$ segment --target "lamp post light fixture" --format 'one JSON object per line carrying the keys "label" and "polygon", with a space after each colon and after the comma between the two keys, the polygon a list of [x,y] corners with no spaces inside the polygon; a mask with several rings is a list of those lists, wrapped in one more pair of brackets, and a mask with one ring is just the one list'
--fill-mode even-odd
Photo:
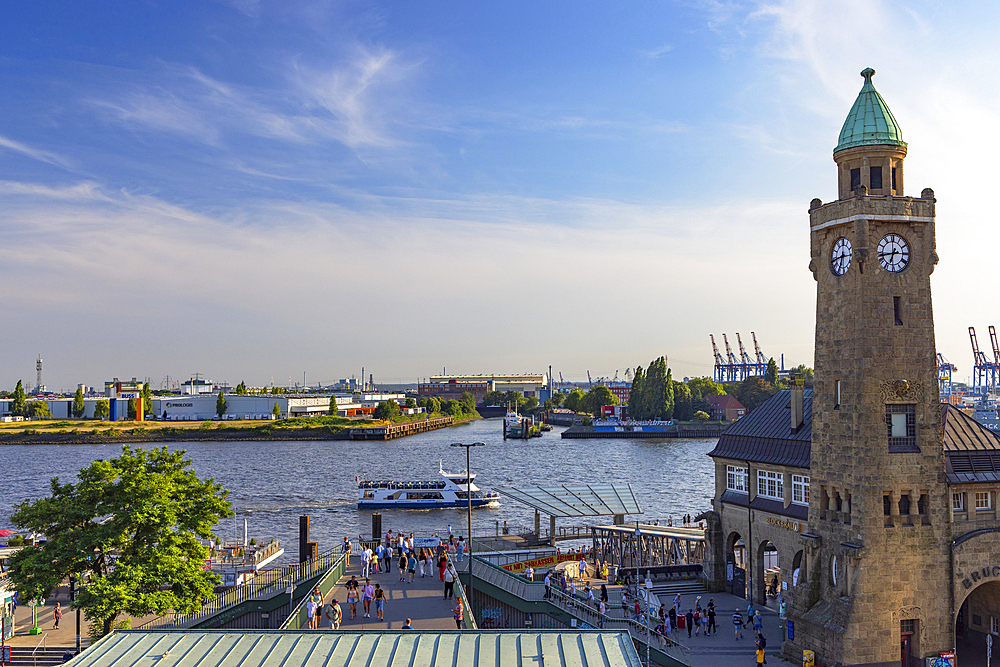
{"label": "lamp post light fixture", "polygon": [[473,548],[472,525],[472,502],[471,479],[471,457],[470,452],[472,447],[485,446],[484,442],[477,442],[473,443],[454,443],[449,446],[454,447],[465,447],[467,456],[467,464],[466,468],[467,478],[466,495],[467,493],[467,508],[468,542],[467,546],[468,552],[468,599],[470,607],[469,612],[471,614],[473,586],[472,559]]}

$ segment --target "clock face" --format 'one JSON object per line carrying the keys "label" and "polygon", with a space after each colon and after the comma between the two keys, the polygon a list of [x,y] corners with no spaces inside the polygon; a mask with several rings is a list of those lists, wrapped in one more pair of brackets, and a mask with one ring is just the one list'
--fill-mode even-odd
{"label": "clock face", "polygon": [[906,240],[897,234],[887,234],[880,241],[877,248],[877,253],[880,264],[886,270],[892,272],[901,272],[907,267],[910,257],[910,249]]}
{"label": "clock face", "polygon": [[852,246],[848,239],[841,237],[834,244],[831,256],[831,268],[834,274],[840,276],[845,274],[850,266],[852,257]]}

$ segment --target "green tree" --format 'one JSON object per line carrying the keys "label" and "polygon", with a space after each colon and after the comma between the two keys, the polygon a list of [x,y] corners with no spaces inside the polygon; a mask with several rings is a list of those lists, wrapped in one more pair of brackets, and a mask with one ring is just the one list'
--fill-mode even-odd
{"label": "green tree", "polygon": [[551,400],[553,408],[558,408],[562,405],[565,395],[559,392],[554,392],[551,397],[550,401]]}
{"label": "green tree", "polygon": [[693,418],[698,421],[706,422],[710,419],[710,415],[707,412],[699,410],[694,413]]}
{"label": "green tree", "polygon": [[581,402],[585,394],[579,389],[575,389],[568,394],[563,401],[564,407],[575,412],[582,410]]}
{"label": "green tree", "polygon": [[109,399],[102,399],[95,402],[94,413],[94,419],[105,419],[109,417],[110,409]]}
{"label": "green tree", "polygon": [[533,412],[538,409],[539,405],[538,397],[527,397],[522,408],[524,412],[529,413]]}
{"label": "green tree", "polygon": [[336,399],[338,398],[334,395],[331,394],[328,409],[328,414],[331,415],[336,416],[338,411],[337,403]]}
{"label": "green tree", "polygon": [[721,384],[716,382],[709,377],[704,376],[689,379],[687,383],[693,395],[704,398],[714,395],[726,395],[725,387]]}
{"label": "green tree", "polygon": [[44,419],[51,418],[52,416],[47,402],[42,400],[34,400],[27,403],[26,412],[26,416],[35,419]]}
{"label": "green tree", "polygon": [[235,389],[235,393],[238,395],[247,395],[250,394],[244,381],[241,381]]}
{"label": "green tree", "polygon": [[137,416],[137,402],[135,398],[129,398],[127,404],[127,420],[135,420]]}
{"label": "green tree", "polygon": [[776,393],[775,387],[760,377],[750,377],[745,380],[731,385],[731,392],[736,398],[746,409],[747,414],[763,403]]}
{"label": "green tree", "polygon": [[427,413],[432,414],[436,414],[441,412],[441,402],[439,398],[435,397],[427,397],[426,409]]}
{"label": "green tree", "polygon": [[11,414],[18,416],[26,416],[27,403],[25,393],[20,379],[16,385],[13,396],[13,400],[11,406]]}
{"label": "green tree", "polygon": [[774,359],[770,358],[767,364],[764,376],[764,380],[769,383],[776,386],[778,378],[778,370],[777,365]]}
{"label": "green tree", "polygon": [[801,373],[805,382],[805,386],[811,387],[813,379],[813,369],[808,367],[803,364],[800,364],[791,370]]}
{"label": "green tree", "polygon": [[675,419],[686,421],[691,420],[693,416],[693,403],[692,394],[688,385],[683,382],[674,381],[672,384],[674,396],[674,411],[673,415]]}
{"label": "green tree", "polygon": [[674,402],[671,372],[667,366],[665,357],[661,357],[651,362],[645,374],[641,393],[642,413],[641,419],[671,419],[673,415]]}
{"label": "green tree", "polygon": [[141,391],[141,397],[143,401],[143,410],[145,415],[150,415],[152,411],[152,405],[151,398],[152,394],[149,383],[145,382]]}
{"label": "green tree", "polygon": [[75,419],[80,419],[84,417],[86,408],[82,390],[79,386],[74,395],[72,406],[72,413]]}
{"label": "green tree", "polygon": [[281,416],[281,410],[278,402],[275,402],[274,405],[272,413],[275,418],[280,418]]}
{"label": "green tree", "polygon": [[629,395],[628,404],[628,414],[630,418],[638,420],[645,420],[645,374],[643,368],[640,366],[636,368]]}
{"label": "green tree", "polygon": [[[476,410],[476,400],[474,396],[471,392],[466,391],[461,394],[459,400],[462,405],[464,413],[471,414]],[[537,398],[536,400],[536,406],[537,404]]]}
{"label": "green tree", "polygon": [[24,599],[44,597],[70,575],[89,580],[79,591],[71,607],[83,610],[88,621],[99,625],[106,635],[122,613],[138,618],[153,613],[198,612],[206,600],[212,598],[220,577],[201,566],[209,552],[199,540],[212,539],[211,527],[232,514],[226,491],[212,479],[202,481],[189,469],[192,461],[184,458],[186,451],[169,452],[166,447],[146,451],[125,446],[121,457],[95,461],[78,473],[76,483],[60,484],[58,478],[52,478],[49,497],[18,503],[10,520],[21,529],[47,535],[46,543],[25,547],[11,557],[10,579]]}
{"label": "green tree", "polygon": [[507,401],[507,397],[505,392],[491,390],[486,393],[483,403],[486,406],[500,406],[505,405]]}
{"label": "green tree", "polygon": [[227,401],[223,392],[220,389],[217,399],[216,406],[216,410],[217,414],[220,419],[226,413],[227,407]]}
{"label": "green tree", "polygon": [[399,405],[393,400],[387,400],[381,402],[375,409],[373,413],[373,418],[385,421],[390,421],[400,415]]}
{"label": "green tree", "polygon": [[601,407],[605,405],[618,405],[619,400],[606,386],[598,385],[591,388],[581,401],[581,408],[595,417],[601,416]]}
{"label": "green tree", "polygon": [[417,407],[417,403],[415,399],[412,397],[408,397],[406,400],[405,404],[406,408],[411,409],[413,409]]}

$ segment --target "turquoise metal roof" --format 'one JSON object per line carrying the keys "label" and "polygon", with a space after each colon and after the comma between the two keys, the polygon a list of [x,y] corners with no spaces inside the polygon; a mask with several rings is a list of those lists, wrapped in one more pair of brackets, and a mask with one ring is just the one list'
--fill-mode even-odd
{"label": "turquoise metal roof", "polygon": [[849,148],[866,145],[892,145],[906,147],[899,126],[884,100],[871,83],[875,70],[867,68],[861,72],[865,82],[842,128],[834,153]]}
{"label": "turquoise metal roof", "polygon": [[280,631],[232,630],[144,631],[114,631],[67,664],[77,667],[89,666],[142,667],[165,665],[172,667],[220,667],[280,665],[284,667],[482,667],[520,665],[535,667],[640,667],[640,661],[628,633],[608,631],[443,631],[393,630],[375,632],[341,631]]}

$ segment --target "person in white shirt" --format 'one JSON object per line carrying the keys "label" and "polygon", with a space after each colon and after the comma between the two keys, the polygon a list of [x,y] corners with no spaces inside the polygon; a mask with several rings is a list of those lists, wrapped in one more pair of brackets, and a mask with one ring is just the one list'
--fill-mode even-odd
{"label": "person in white shirt", "polygon": [[363,572],[362,576],[366,578],[370,577],[370,566],[372,554],[372,550],[367,546],[361,555],[361,559],[363,568]]}
{"label": "person in white shirt", "polygon": [[575,579],[571,579],[569,583],[569,592],[570,596],[575,598],[576,594],[576,590]]}
{"label": "person in white shirt", "polygon": [[549,573],[546,573],[544,579],[545,593],[543,597],[547,599],[551,598],[551,578]]}
{"label": "person in white shirt", "polygon": [[587,577],[587,561],[582,556],[578,565],[579,573],[579,577]]}
{"label": "person in white shirt", "polygon": [[526,568],[525,572],[525,576],[529,581],[533,581],[533,579],[534,569],[530,566]]}
{"label": "person in white shirt", "polygon": [[585,589],[586,593],[586,599],[588,604],[594,604],[594,596],[593,591],[588,585]]}

